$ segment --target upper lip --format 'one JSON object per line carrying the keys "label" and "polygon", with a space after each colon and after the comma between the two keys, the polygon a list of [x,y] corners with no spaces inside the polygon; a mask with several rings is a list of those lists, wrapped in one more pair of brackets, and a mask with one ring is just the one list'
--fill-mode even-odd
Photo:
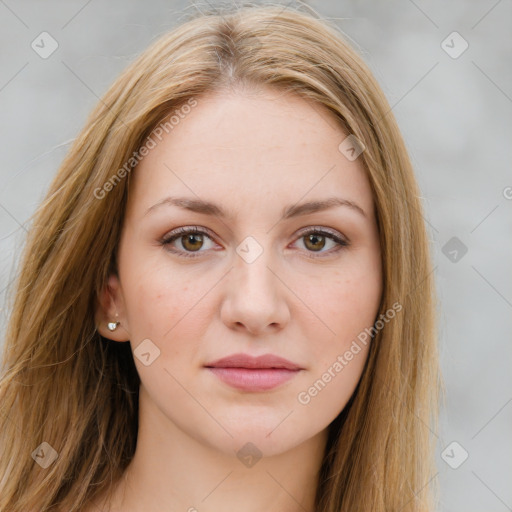
{"label": "upper lip", "polygon": [[293,370],[298,370],[302,369],[300,366],[284,358],[271,354],[266,354],[256,357],[251,356],[243,353],[237,353],[206,364],[205,367],[243,368],[258,369],[266,369],[275,368]]}

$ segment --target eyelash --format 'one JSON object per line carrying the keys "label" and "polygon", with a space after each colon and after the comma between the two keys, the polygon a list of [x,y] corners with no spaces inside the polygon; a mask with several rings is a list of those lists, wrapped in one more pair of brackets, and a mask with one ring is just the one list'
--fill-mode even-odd
{"label": "eyelash", "polygon": [[[306,251],[311,253],[311,258],[320,258],[336,253],[350,245],[350,243],[343,239],[333,232],[329,231],[324,228],[312,227],[300,233],[299,239],[311,234],[318,234],[326,237],[337,243],[338,247],[333,250],[323,252],[316,254],[311,251]],[[183,236],[193,234],[198,234],[205,235],[212,239],[212,236],[208,230],[195,226],[194,227],[180,228],[162,238],[160,242],[163,246],[169,245],[177,239]],[[200,256],[200,253],[206,251],[186,252],[188,251],[183,252],[178,250],[167,248],[171,252],[177,254],[182,257],[195,258]]]}

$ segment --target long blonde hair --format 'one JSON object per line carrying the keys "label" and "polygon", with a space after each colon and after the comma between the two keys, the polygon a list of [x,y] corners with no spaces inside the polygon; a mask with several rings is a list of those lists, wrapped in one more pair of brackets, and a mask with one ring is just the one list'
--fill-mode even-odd
{"label": "long blonde hair", "polygon": [[[116,256],[131,174],[126,164],[164,118],[189,101],[215,89],[253,83],[290,91],[326,107],[338,118],[340,128],[365,144],[361,159],[373,191],[382,253],[384,287],[379,316],[398,301],[404,310],[374,335],[366,365],[356,391],[331,426],[316,497],[316,512],[369,511],[425,512],[433,509],[434,440],[430,433],[436,429],[439,386],[436,303],[429,245],[418,188],[408,154],[388,102],[367,66],[335,27],[315,14],[277,5],[247,6],[197,14],[153,43],[118,78],[92,112],[57,173],[42,204],[34,214],[12,296],[0,384],[0,512],[52,510],[78,511],[115,485],[133,457],[137,438],[139,380],[129,344],[109,342],[96,331],[94,318],[97,299],[110,273],[116,271]],[[45,469],[35,462],[33,451],[44,442],[57,451],[58,458]],[[125,170],[112,186],[104,186],[123,165]]]}

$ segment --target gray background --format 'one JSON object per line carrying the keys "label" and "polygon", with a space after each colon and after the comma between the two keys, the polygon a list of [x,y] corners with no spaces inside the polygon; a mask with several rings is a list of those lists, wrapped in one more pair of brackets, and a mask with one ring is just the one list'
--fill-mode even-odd
{"label": "gray background", "polygon": [[[494,512],[512,510],[512,409],[511,344],[512,304],[512,187],[512,121],[512,85],[511,81],[512,11],[511,0],[443,1],[398,0],[377,2],[364,0],[306,2],[323,16],[334,20],[369,64],[393,108],[413,160],[422,193],[434,256],[435,272],[440,302],[440,344],[446,391],[440,430],[436,432],[441,511]],[[2,141],[0,175],[0,271],[1,343],[6,323],[5,290],[13,275],[30,214],[34,212],[74,137],[78,134],[88,113],[126,65],[154,39],[177,24],[191,1],[28,1],[0,0],[0,137]],[[52,55],[44,60],[30,46],[43,30],[49,32],[59,45]],[[442,48],[442,42],[456,30],[470,46],[455,59]],[[460,51],[463,41],[449,37],[444,45],[451,53]],[[449,466],[461,463],[464,449],[470,455],[456,470]]]}

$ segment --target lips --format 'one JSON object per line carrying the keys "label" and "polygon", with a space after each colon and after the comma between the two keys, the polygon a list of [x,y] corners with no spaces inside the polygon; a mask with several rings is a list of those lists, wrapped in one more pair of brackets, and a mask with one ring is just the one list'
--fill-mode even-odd
{"label": "lips", "polygon": [[227,385],[248,392],[254,392],[267,391],[277,387],[283,384],[298,374],[303,370],[299,365],[283,358],[271,354],[255,357],[239,353],[209,363],[204,367],[207,369]]}
{"label": "lips", "polygon": [[206,367],[229,368],[263,369],[277,369],[298,370],[302,369],[300,366],[288,360],[272,354],[267,354],[256,357],[241,353],[237,353],[220,359],[205,365]]}

